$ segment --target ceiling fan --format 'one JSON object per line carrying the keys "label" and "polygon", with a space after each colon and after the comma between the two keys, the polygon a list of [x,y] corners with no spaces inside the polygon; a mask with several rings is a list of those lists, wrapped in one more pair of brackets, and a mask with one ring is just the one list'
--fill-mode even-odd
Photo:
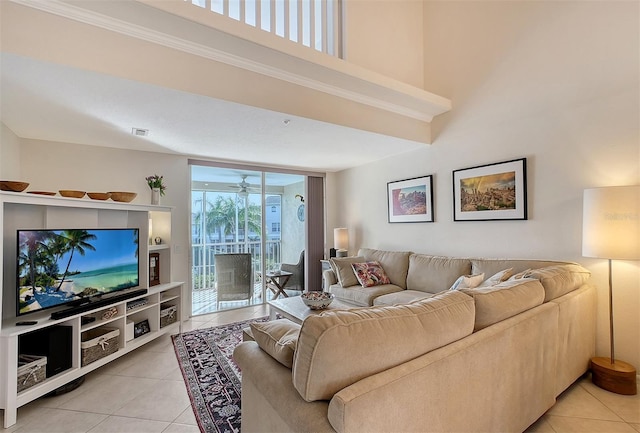
{"label": "ceiling fan", "polygon": [[229,187],[236,189],[236,193],[241,196],[246,197],[249,193],[254,192],[260,192],[260,186],[251,184],[246,181],[247,175],[241,175],[242,180],[236,185]]}

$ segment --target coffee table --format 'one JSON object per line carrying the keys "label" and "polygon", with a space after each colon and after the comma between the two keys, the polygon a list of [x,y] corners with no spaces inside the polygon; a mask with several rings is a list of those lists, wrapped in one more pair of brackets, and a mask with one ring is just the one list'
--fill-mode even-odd
{"label": "coffee table", "polygon": [[332,302],[326,309],[320,310],[312,310],[304,304],[300,296],[272,300],[268,301],[270,313],[270,320],[276,319],[276,313],[296,323],[301,324],[308,316],[319,314],[324,311],[333,310],[341,310],[354,308],[358,308],[357,306],[335,299]]}

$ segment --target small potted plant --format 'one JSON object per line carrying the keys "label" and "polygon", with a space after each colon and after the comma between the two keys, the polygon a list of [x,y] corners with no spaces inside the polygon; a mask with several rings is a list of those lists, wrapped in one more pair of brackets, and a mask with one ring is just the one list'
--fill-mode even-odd
{"label": "small potted plant", "polygon": [[155,205],[159,204],[160,196],[164,196],[166,188],[163,177],[156,174],[157,175],[149,176],[145,178],[152,192],[152,196],[151,203]]}

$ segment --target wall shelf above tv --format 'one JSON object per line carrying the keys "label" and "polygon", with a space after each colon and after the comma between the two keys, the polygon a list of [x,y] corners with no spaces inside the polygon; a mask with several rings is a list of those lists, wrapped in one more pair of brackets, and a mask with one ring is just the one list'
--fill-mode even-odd
{"label": "wall shelf above tv", "polygon": [[[8,428],[16,422],[18,408],[167,333],[180,332],[183,319],[183,283],[171,279],[171,207],[87,199],[79,199],[2,191],[0,195],[0,215],[2,263],[0,272],[0,409],[4,409],[4,427]],[[138,228],[139,284],[136,288],[146,289],[146,293],[127,300],[118,300],[108,305],[102,305],[55,320],[50,318],[52,312],[59,311],[62,307],[16,316],[17,270],[17,230],[112,229],[115,228]],[[71,366],[18,393],[17,382],[19,342],[27,336],[32,337],[60,327],[71,329],[70,347],[65,353]],[[81,347],[84,336],[101,331],[103,327],[118,329],[119,335],[115,340],[118,350],[87,365]],[[149,252],[160,256],[160,284],[149,287]],[[130,337],[134,324],[145,322],[148,332],[138,338]],[[127,301],[146,298],[149,302],[142,308],[127,310]],[[163,315],[169,308],[178,310],[169,324]],[[36,325],[20,326],[18,321],[37,321]],[[162,244],[150,244],[150,237],[160,237]],[[110,311],[115,306],[116,312]]]}

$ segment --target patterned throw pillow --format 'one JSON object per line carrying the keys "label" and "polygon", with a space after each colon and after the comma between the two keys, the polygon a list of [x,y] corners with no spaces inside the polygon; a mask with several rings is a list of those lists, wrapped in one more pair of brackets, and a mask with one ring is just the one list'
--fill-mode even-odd
{"label": "patterned throw pillow", "polygon": [[370,262],[358,263],[353,263],[352,267],[358,281],[363,287],[368,287],[386,284],[390,284],[390,281],[379,262],[375,261],[368,261]]}

